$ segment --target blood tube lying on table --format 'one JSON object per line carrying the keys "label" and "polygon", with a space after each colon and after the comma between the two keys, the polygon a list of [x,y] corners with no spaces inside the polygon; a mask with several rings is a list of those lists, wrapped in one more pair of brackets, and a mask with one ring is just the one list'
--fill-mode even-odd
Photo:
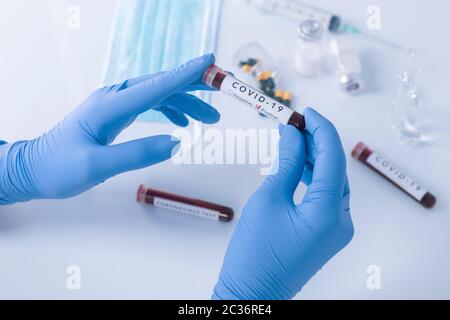
{"label": "blood tube lying on table", "polygon": [[137,200],[138,202],[152,205],[156,207],[165,209],[181,213],[192,215],[206,219],[214,220],[218,221],[229,222],[233,219],[234,213],[231,208],[208,202],[202,200],[194,199],[157,190],[149,188],[143,185],[141,185],[138,190],[137,195]]}
{"label": "blood tube lying on table", "polygon": [[284,125],[292,125],[302,131],[305,129],[305,121],[304,116],[296,112],[278,101],[247,84],[237,79],[233,76],[215,65],[211,65],[206,71],[203,78],[203,82],[207,85],[223,92],[262,114],[275,120]]}
{"label": "blood tube lying on table", "polygon": [[363,143],[358,143],[352,152],[352,157],[362,162],[381,175],[426,208],[431,209],[436,203],[436,198],[420,184],[409,176],[397,166],[395,165],[380,154],[373,151]]}

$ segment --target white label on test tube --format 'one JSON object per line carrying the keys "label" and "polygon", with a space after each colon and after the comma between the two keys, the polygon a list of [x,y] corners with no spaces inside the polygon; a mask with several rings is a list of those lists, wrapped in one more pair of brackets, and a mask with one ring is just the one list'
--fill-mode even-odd
{"label": "white label on test tube", "polygon": [[424,197],[427,192],[427,190],[403,172],[396,166],[386,159],[381,155],[374,152],[367,159],[367,163],[384,175],[390,179],[408,193],[420,202]]}
{"label": "white label on test tube", "polygon": [[153,205],[157,207],[174,211],[186,214],[197,216],[203,218],[214,220],[219,220],[220,213],[221,212],[205,208],[195,206],[175,201],[157,197],[154,197]]}
{"label": "white label on test tube", "polygon": [[287,125],[294,112],[293,110],[281,104],[268,96],[263,94],[258,90],[242,82],[231,76],[227,76],[223,81],[221,85],[221,90],[232,96],[262,114],[278,121],[283,125]]}

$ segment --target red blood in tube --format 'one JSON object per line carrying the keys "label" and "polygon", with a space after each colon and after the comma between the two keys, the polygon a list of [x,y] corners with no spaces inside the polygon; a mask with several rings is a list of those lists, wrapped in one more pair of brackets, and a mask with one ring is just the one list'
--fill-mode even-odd
{"label": "red blood in tube", "polygon": [[[165,192],[145,187],[144,185],[141,185],[138,190],[137,195],[137,202],[146,203],[152,205],[157,205],[156,200],[164,204],[170,203],[176,205],[175,207],[167,206],[162,207],[170,210],[174,208],[179,208],[184,209],[188,208],[194,209],[194,211],[186,210],[183,212],[189,213],[202,217],[212,219],[209,213],[213,213],[212,217],[217,217],[217,220],[228,222],[232,220],[234,215],[234,211],[228,207],[197,199],[190,198]],[[184,210],[173,210],[175,211],[182,212]],[[196,207],[198,211],[195,210]],[[191,213],[196,212],[198,213]]]}
{"label": "red blood in tube", "polygon": [[[435,206],[436,202],[436,197],[428,191],[423,195],[421,199],[419,199],[414,196],[405,188],[395,181],[395,180],[384,173],[378,168],[372,164],[369,160],[370,157],[374,155],[374,151],[364,144],[365,143],[360,142],[355,147],[352,152],[352,157],[360,161],[365,164],[370,168],[382,176],[401,190],[407,194],[426,208],[430,209]],[[407,176],[404,173],[403,176]]]}

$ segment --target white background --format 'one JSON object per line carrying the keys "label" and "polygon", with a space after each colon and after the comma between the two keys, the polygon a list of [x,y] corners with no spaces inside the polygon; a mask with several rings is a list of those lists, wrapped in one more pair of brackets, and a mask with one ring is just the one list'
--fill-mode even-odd
{"label": "white background", "polygon": [[[435,193],[439,203],[432,211],[425,210],[365,167],[349,157],[348,169],[352,190],[352,211],[356,232],[353,242],[318,273],[297,297],[302,299],[331,298],[450,298],[450,217],[448,189],[450,153],[449,131],[448,76],[450,69],[447,23],[450,4],[447,0],[424,1],[315,0],[316,5],[340,14],[359,26],[365,26],[367,6],[375,3],[382,8],[382,29],[371,33],[420,49],[425,54],[428,91],[431,101],[427,128],[430,142],[421,148],[408,148],[399,143],[388,122],[390,103],[395,93],[395,75],[401,65],[401,57],[392,50],[363,43],[362,54],[368,86],[368,92],[358,97],[349,97],[340,93],[332,75],[309,81],[299,78],[292,69],[296,22],[264,15],[248,9],[236,0],[225,0],[217,58],[220,65],[230,68],[234,51],[246,42],[259,40],[278,62],[284,79],[283,86],[295,92],[299,112],[306,106],[314,106],[333,121],[340,131],[348,155],[360,139],[399,164]],[[230,224],[218,224],[138,205],[134,200],[138,184],[145,183],[154,187],[231,206],[239,214],[247,199],[263,178],[257,166],[175,166],[170,161],[164,164],[120,176],[76,198],[63,201],[39,201],[0,208],[0,298],[208,298],[215,283],[226,246],[237,220]],[[100,82],[114,9],[114,0],[2,1],[0,16],[0,89],[1,95],[0,138],[11,141],[32,138],[46,131],[83,100]],[[212,102],[223,115],[218,128],[265,128],[277,126],[217,93]],[[171,131],[173,126],[160,124],[136,123],[121,136],[122,140]],[[66,289],[66,267],[79,264],[82,274],[82,288],[78,292]],[[81,30],[71,31],[66,28],[66,9],[71,3],[81,7],[82,21]],[[370,291],[366,285],[368,265],[378,265],[382,272],[382,290]]]}

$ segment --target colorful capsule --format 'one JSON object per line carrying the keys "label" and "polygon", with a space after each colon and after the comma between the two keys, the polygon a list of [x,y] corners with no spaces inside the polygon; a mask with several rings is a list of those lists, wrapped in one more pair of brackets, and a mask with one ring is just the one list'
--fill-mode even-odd
{"label": "colorful capsule", "polygon": [[241,68],[244,73],[250,73],[252,69],[252,67],[248,64],[243,64]]}
{"label": "colorful capsule", "polygon": [[285,91],[282,97],[283,103],[284,104],[289,107],[291,106],[292,99],[292,95],[291,92]]}
{"label": "colorful capsule", "polygon": [[273,72],[269,70],[265,69],[263,65],[259,63],[260,61],[254,58],[250,58],[245,61],[240,61],[239,66],[245,74],[251,74],[257,79],[258,85],[262,92],[269,96],[273,98],[278,102],[290,107],[292,103],[292,93],[290,92],[279,89],[276,89],[276,84]]}
{"label": "colorful capsule", "polygon": [[251,58],[246,61],[241,61],[239,62],[239,66],[242,67],[245,65],[249,65],[251,67],[255,66],[258,62],[258,60],[256,59]]}
{"label": "colorful capsule", "polygon": [[272,77],[272,72],[271,72],[267,70],[264,70],[266,71],[262,71],[259,75],[258,73],[257,80],[260,81],[265,81]]}
{"label": "colorful capsule", "polygon": [[277,89],[274,96],[275,100],[276,100],[281,103],[283,103],[283,99],[284,91],[280,89]]}

